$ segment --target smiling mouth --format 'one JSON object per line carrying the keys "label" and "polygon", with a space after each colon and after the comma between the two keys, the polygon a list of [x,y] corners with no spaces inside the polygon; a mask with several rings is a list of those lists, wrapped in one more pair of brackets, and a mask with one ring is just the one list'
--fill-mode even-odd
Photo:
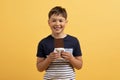
{"label": "smiling mouth", "polygon": [[63,28],[61,27],[54,27],[55,30],[59,30]]}

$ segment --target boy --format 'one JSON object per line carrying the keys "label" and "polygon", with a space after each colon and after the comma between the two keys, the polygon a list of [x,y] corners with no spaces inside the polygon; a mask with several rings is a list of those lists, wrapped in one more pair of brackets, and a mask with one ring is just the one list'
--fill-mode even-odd
{"label": "boy", "polygon": [[64,29],[66,24],[67,24],[67,13],[65,9],[59,6],[55,6],[57,7],[52,8],[49,13],[48,15],[49,21],[48,19],[48,23],[51,29],[52,33],[52,34],[41,40],[39,44],[38,43],[37,58],[37,67],[38,71],[43,72],[41,71],[46,71],[45,75],[44,76],[44,80],[75,80],[75,75],[74,68],[79,69],[81,69],[82,65],[82,55],[80,47],[79,42],[76,37],[74,37],[64,33]]}

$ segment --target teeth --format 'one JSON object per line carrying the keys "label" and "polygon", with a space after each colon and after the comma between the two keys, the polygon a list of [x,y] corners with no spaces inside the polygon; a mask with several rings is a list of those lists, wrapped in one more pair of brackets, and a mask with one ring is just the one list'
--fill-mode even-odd
{"label": "teeth", "polygon": [[62,29],[60,27],[56,27],[53,29]]}
{"label": "teeth", "polygon": [[57,29],[61,29],[59,28],[54,28]]}

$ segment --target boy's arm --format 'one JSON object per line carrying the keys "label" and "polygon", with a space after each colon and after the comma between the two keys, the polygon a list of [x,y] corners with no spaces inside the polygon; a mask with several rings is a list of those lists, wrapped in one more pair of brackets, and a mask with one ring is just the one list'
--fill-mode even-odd
{"label": "boy's arm", "polygon": [[78,70],[82,68],[83,61],[82,60],[82,56],[78,56],[74,57],[74,56],[67,52],[63,52],[61,53],[63,58],[70,61],[70,62],[74,68],[78,69]]}
{"label": "boy's arm", "polygon": [[79,70],[80,69],[82,68],[83,63],[82,56],[76,56],[78,57],[73,57],[69,60],[73,67]]}
{"label": "boy's arm", "polygon": [[42,71],[46,70],[51,62],[49,59],[50,58],[43,58],[37,57],[37,63],[36,64],[38,71],[42,72]]}
{"label": "boy's arm", "polygon": [[52,52],[51,54],[50,52],[50,54],[47,58],[37,57],[37,64],[36,64],[38,71],[42,72],[43,71],[47,69],[51,62],[57,59],[58,57],[59,59],[59,54],[57,53]]}

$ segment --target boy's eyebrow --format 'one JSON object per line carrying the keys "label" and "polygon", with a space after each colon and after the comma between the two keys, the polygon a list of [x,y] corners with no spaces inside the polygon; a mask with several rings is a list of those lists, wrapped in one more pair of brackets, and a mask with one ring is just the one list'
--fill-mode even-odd
{"label": "boy's eyebrow", "polygon": [[50,18],[53,19],[57,19],[55,18]]}

